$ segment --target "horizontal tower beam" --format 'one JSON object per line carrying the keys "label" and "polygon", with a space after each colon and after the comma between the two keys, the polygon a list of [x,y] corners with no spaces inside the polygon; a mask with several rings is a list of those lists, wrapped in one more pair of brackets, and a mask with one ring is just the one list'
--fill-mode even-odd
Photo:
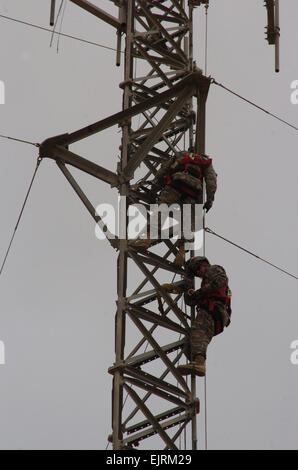
{"label": "horizontal tower beam", "polygon": [[99,8],[93,4],[86,0],[69,0],[73,3],[77,5],[90,13],[98,18],[99,18],[114,27],[118,29],[123,26],[119,20],[111,15],[105,11]]}

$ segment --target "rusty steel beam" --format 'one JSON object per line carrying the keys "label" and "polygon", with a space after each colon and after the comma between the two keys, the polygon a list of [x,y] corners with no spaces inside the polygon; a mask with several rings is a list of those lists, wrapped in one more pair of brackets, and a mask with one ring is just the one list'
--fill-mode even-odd
{"label": "rusty steel beam", "polygon": [[100,8],[98,7],[86,0],[69,0],[73,3],[100,19],[114,27],[118,29],[122,27],[123,26],[119,20]]}

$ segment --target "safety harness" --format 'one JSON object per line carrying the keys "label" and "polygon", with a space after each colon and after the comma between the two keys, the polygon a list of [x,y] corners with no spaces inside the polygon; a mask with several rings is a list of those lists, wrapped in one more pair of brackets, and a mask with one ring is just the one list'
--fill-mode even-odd
{"label": "safety harness", "polygon": [[[216,305],[215,302],[221,302],[225,307],[230,319],[232,313],[231,306],[231,291],[227,285],[211,293],[206,293],[200,301],[199,307],[202,307],[208,311],[212,316],[214,320],[214,336],[220,333],[223,331],[224,327],[222,316],[220,310],[216,309]],[[201,287],[203,288],[204,284],[202,283]]]}
{"label": "safety harness", "polygon": [[210,164],[213,160],[210,158],[206,159],[202,159],[202,155],[193,154],[189,154],[179,160],[177,165],[172,169],[165,175],[165,183],[172,186],[177,189],[181,192],[196,198],[199,196],[192,186],[189,184],[187,184],[187,180],[183,182],[172,179],[175,173],[185,173],[195,178],[199,181],[203,179],[203,168]]}

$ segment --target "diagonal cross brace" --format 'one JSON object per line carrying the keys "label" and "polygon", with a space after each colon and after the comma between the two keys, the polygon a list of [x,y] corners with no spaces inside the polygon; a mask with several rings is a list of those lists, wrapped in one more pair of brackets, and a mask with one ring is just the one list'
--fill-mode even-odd
{"label": "diagonal cross brace", "polygon": [[187,331],[177,323],[176,323],[164,316],[159,315],[149,310],[142,307],[136,307],[130,304],[129,305],[128,310],[138,316],[138,318],[141,318],[147,321],[176,332],[186,335]]}
{"label": "diagonal cross brace", "polygon": [[64,163],[68,164],[81,170],[109,184],[113,187],[118,186],[118,178],[117,174],[101,166],[78,155],[59,145],[49,145],[46,140],[40,147],[40,158],[51,158]]}
{"label": "diagonal cross brace", "polygon": [[148,109],[166,102],[171,99],[176,97],[179,93],[187,87],[191,87],[193,88],[203,86],[207,79],[210,83],[210,79],[203,77],[199,72],[193,72],[188,75],[177,83],[170,89],[163,92],[151,98],[147,99],[136,105],[107,117],[85,127],[71,133],[67,133],[59,136],[52,137],[46,140],[43,144],[48,143],[54,144],[59,142],[62,145],[69,145],[102,131],[117,124],[119,125],[126,120],[131,118],[139,114]]}
{"label": "diagonal cross brace", "polygon": [[105,234],[107,239],[113,248],[117,248],[118,244],[118,241],[116,236],[108,230],[108,228],[102,219],[97,213],[96,210],[91,203],[77,182],[73,176],[65,166],[64,164],[57,160],[57,164],[61,171],[64,175],[84,205],[94,220]]}
{"label": "diagonal cross brace", "polygon": [[186,382],[180,373],[173,364],[173,363],[168,357],[166,353],[149,332],[145,326],[133,312],[129,311],[127,313],[133,322],[150,344],[153,349],[159,356],[166,366],[170,371],[177,381],[185,391],[186,395],[190,395],[190,391],[188,387]]}
{"label": "diagonal cross brace", "polygon": [[167,31],[162,25],[155,17],[147,7],[145,2],[142,0],[137,0],[137,1],[144,13],[148,20],[150,20],[160,33],[166,38],[176,51],[183,63],[186,64],[188,60],[185,54]]}
{"label": "diagonal cross brace", "polygon": [[[124,422],[123,424],[124,428],[130,420],[131,421],[138,411],[138,407],[136,407],[129,415]],[[176,357],[174,359],[172,363],[173,363],[174,366],[180,359],[183,354],[181,350]],[[148,391],[144,397],[142,399],[143,402],[145,403],[150,397],[152,393]],[[162,374],[160,377],[160,379],[164,379],[168,374],[169,373],[169,369],[167,368]]]}
{"label": "diagonal cross brace", "polygon": [[142,401],[134,390],[126,384],[124,384],[125,389],[134,401],[136,404],[141,410],[152,426],[164,441],[168,448],[172,449],[173,450],[179,450],[176,446],[172,441],[168,435],[163,429],[161,425],[158,422],[150,411],[149,409]]}
{"label": "diagonal cross brace", "polygon": [[183,313],[175,303],[167,292],[163,289],[159,283],[150,272],[140,259],[138,255],[132,251],[130,251],[130,255],[137,265],[164,299],[165,301],[170,307],[187,330],[189,330],[189,326],[187,321],[184,316]]}
{"label": "diagonal cross brace", "polygon": [[189,86],[184,89],[177,97],[176,101],[171,105],[166,113],[158,124],[135,153],[130,159],[123,172],[124,176],[128,179],[132,178],[136,169],[149,152],[159,139],[163,133],[168,127],[171,122],[187,102],[188,98],[193,95],[194,91],[193,87]]}

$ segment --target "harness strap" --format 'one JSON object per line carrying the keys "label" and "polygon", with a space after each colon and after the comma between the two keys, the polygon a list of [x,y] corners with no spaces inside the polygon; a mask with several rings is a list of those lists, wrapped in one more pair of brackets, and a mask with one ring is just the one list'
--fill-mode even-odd
{"label": "harness strap", "polygon": [[178,161],[178,165],[173,169],[168,172],[165,177],[165,183],[167,184],[171,184],[172,182],[171,175],[176,172],[179,171],[183,171],[187,173],[193,174],[194,172],[190,170],[189,169],[189,164],[193,164],[198,166],[200,173],[199,175],[192,175],[201,180],[203,176],[201,167],[204,166],[209,165],[212,161],[212,159],[210,158],[206,160],[202,160],[200,155],[196,155],[193,159],[188,155],[187,155]]}
{"label": "harness strap", "polygon": [[223,301],[224,304],[227,309],[227,312],[230,318],[232,312],[231,307],[231,300],[228,294],[229,290],[228,286],[224,286],[215,292],[207,294],[206,293],[204,297],[201,301],[199,305],[205,307],[208,312],[213,316],[214,322],[214,336],[222,332],[224,328],[223,321],[220,314],[214,309],[215,300]]}
{"label": "harness strap", "polygon": [[179,184],[178,182],[174,182],[172,185],[172,186],[180,191],[184,192],[190,195],[195,198],[197,197],[197,193],[196,193],[192,190],[186,186],[182,185],[184,184]]}

